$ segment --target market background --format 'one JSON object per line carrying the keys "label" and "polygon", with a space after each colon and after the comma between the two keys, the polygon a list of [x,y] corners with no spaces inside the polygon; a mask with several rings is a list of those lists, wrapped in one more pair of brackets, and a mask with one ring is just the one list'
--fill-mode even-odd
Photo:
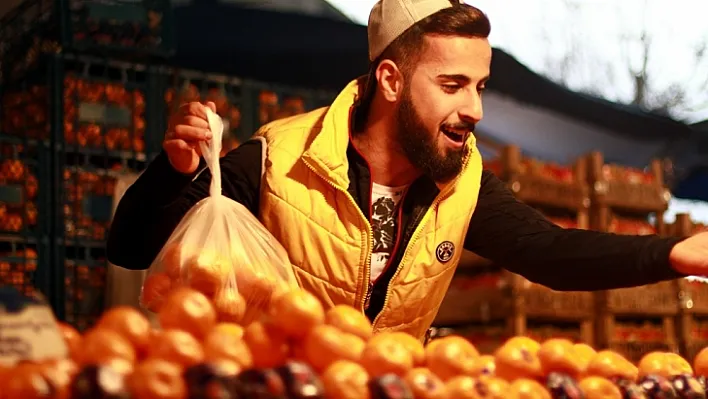
{"label": "market background", "polygon": [[[0,280],[23,290],[39,289],[47,296],[58,318],[84,330],[109,306],[136,303],[143,275],[109,265],[105,258],[105,236],[118,198],[159,151],[169,110],[186,100],[215,101],[229,128],[229,146],[236,146],[266,122],[327,105],[341,87],[367,70],[366,16],[374,1],[215,1],[152,0],[128,1],[12,0],[0,4],[0,246]],[[560,225],[624,233],[695,234],[708,220],[708,189],[705,156],[708,149],[708,80],[707,29],[701,19],[708,6],[697,1],[680,1],[670,8],[651,1],[610,2],[480,0],[474,3],[492,17],[494,51],[491,80],[485,95],[485,118],[476,131],[485,162],[523,200],[535,206]],[[469,337],[481,348],[493,348],[512,335],[525,334],[540,339],[558,335],[617,350],[634,360],[647,351],[665,349],[692,355],[708,343],[708,287],[685,280],[632,289],[593,293],[558,293],[531,283],[467,253],[436,321],[440,334],[455,332]]]}

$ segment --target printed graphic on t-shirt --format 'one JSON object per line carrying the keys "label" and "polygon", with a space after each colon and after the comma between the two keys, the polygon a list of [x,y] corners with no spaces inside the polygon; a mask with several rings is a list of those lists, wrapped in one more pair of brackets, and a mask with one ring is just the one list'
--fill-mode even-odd
{"label": "printed graphic on t-shirt", "polygon": [[398,208],[399,202],[405,191],[406,187],[397,187],[393,188],[379,185],[374,183],[372,194],[372,217],[371,217],[373,236],[373,246],[371,260],[371,282],[375,281],[383,271],[390,257],[395,245],[395,240],[398,227]]}

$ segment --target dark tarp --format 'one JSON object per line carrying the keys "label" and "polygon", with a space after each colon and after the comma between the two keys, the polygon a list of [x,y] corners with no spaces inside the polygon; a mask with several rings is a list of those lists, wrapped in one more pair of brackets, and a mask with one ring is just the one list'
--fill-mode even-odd
{"label": "dark tarp", "polygon": [[[354,78],[367,72],[368,67],[366,26],[324,18],[239,7],[209,2],[199,2],[191,5],[174,8],[177,25],[177,52],[174,62],[181,67],[247,77],[264,81],[338,91]],[[551,115],[561,115],[568,121],[575,120],[587,136],[582,138],[586,145],[596,139],[598,149],[610,152],[613,141],[602,139],[614,136],[625,144],[614,151],[611,161],[635,165],[650,156],[674,156],[684,160],[691,159],[694,164],[680,164],[683,170],[689,171],[700,157],[689,139],[692,131],[689,126],[666,117],[645,112],[638,108],[614,103],[571,91],[530,70],[502,50],[495,49],[492,62],[492,76],[488,86],[491,92],[498,94],[498,103],[515,103],[514,107],[504,108],[502,114],[495,116],[500,129],[490,129],[484,134],[504,133],[504,137],[490,137],[504,143],[518,143],[534,139],[528,131],[516,130],[524,120],[504,125],[504,118],[511,110],[523,107],[535,110],[546,110]],[[541,157],[562,158],[562,154],[570,150],[562,142],[537,155]],[[633,141],[638,149],[643,148],[643,156],[632,155]],[[595,129],[604,133],[595,139],[592,133]],[[488,115],[494,114],[488,105],[485,110]],[[708,193],[704,194],[698,198],[708,200]],[[568,129],[567,135],[572,135],[574,129]],[[546,124],[555,119],[546,117]],[[507,127],[514,131],[502,131]],[[626,162],[621,154],[627,154]],[[534,127],[538,132],[543,127]]]}

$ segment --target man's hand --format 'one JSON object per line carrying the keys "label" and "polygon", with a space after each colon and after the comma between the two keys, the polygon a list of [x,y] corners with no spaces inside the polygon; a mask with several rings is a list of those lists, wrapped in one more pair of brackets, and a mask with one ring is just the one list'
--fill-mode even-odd
{"label": "man's hand", "polygon": [[214,102],[207,102],[205,105],[198,102],[192,102],[187,104],[183,104],[169,119],[168,127],[163,144],[163,148],[167,155],[172,166],[179,172],[185,174],[191,174],[195,172],[199,165],[201,157],[201,152],[199,148],[199,142],[210,140],[212,135],[210,131],[206,113],[204,107],[208,106],[212,111],[216,112],[216,108]]}
{"label": "man's hand", "polygon": [[708,276],[708,232],[703,232],[688,238],[676,244],[671,251],[669,257],[672,267],[680,273],[687,275],[704,276]]}

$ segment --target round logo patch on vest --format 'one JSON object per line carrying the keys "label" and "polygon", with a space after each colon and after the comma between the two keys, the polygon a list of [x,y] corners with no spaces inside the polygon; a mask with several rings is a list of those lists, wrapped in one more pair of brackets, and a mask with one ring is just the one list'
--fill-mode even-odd
{"label": "round logo patch on vest", "polygon": [[438,260],[442,263],[446,263],[453,257],[455,250],[454,244],[450,241],[444,241],[437,246],[436,252],[436,256]]}

